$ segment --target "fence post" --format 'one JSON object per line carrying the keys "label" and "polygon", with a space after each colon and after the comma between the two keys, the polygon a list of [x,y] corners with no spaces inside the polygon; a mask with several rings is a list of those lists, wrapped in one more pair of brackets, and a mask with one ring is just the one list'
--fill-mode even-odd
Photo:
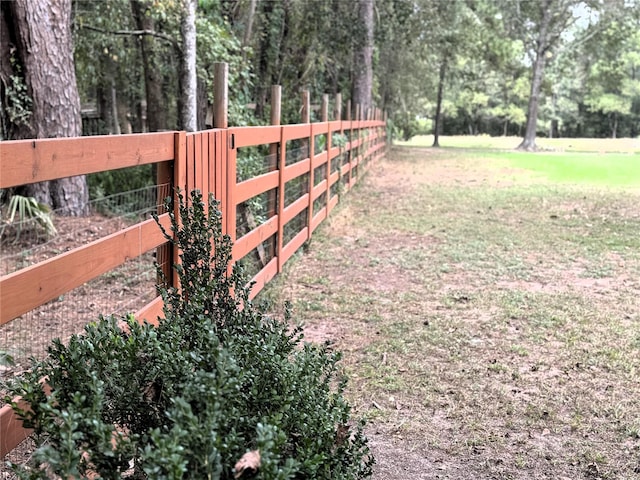
{"label": "fence post", "polygon": [[[282,87],[279,85],[273,85],[271,88],[271,116],[270,121],[271,125],[281,125],[281,97]],[[270,218],[277,214],[277,198],[278,200],[277,190],[273,189],[267,193],[267,217]],[[279,151],[278,144],[271,144],[269,148],[269,161],[268,168],[270,172],[279,168]],[[276,241],[268,245],[269,251],[269,259],[273,258],[276,254]],[[280,137],[282,140],[282,133]]]}
{"label": "fence post", "polygon": [[[185,201],[187,201],[189,193],[186,191],[187,187],[187,160],[186,137],[186,132],[181,131],[174,133],[174,161],[173,184],[174,189],[180,190],[185,196]],[[179,278],[177,270],[173,268],[173,264],[178,263],[180,256],[180,250],[175,244],[172,251],[173,259],[171,266],[173,272],[172,277],[172,286],[179,289]],[[175,190],[172,194],[174,201],[174,214],[177,222],[181,227],[181,221],[179,213],[179,204]]]}
{"label": "fence post", "polygon": [[[340,126],[339,133],[342,138],[341,141],[342,143],[344,139],[344,125],[342,119],[342,93],[337,93],[335,97],[334,114],[334,119],[340,122]],[[337,188],[338,193],[340,190],[340,184],[342,181],[342,166],[344,162],[344,157],[346,149],[344,143],[340,147],[340,153],[338,159],[338,164],[337,173],[338,171]],[[331,186],[329,186],[329,193],[328,198],[330,202],[331,199]]]}
{"label": "fence post", "polygon": [[305,143],[304,139],[302,144],[307,143],[307,147],[309,160],[309,180],[308,187],[309,199],[307,211],[307,225],[308,231],[307,240],[310,240],[311,236],[311,231],[313,216],[313,206],[312,195],[314,183],[314,158],[315,140],[311,123],[310,90],[302,90],[302,115],[301,122],[309,124],[309,138]]}
{"label": "fence post", "polygon": [[360,142],[360,126],[361,108],[360,104],[355,104],[355,115],[354,119],[355,127],[355,138],[357,145],[354,150],[355,155],[352,155],[351,158],[349,174],[349,189],[353,188],[354,180],[354,168],[356,168],[359,162],[361,149]]}
{"label": "fence post", "polygon": [[224,129],[228,128],[228,64],[223,62],[214,63],[214,118],[213,127]]}
{"label": "fence post", "polygon": [[[330,189],[329,187],[331,171],[331,158],[330,154],[331,148],[331,132],[328,124],[327,123],[325,133],[326,139],[325,144],[327,160],[325,171],[326,186],[325,199],[325,206],[326,215],[328,218],[330,202]],[[329,94],[323,94],[322,101],[322,122],[329,122]]]}
{"label": "fence post", "polygon": [[[229,235],[234,243],[236,239],[236,210],[233,201],[236,182],[236,157],[232,139],[228,138],[230,133],[226,132],[226,149],[222,149],[223,153],[222,157],[216,161],[223,162],[227,162],[226,169],[226,186],[226,198],[220,198],[220,208],[227,235]],[[214,112],[213,127],[219,129],[228,129],[228,64],[223,62],[214,63],[214,103],[213,108]],[[223,171],[225,167],[219,168],[216,165],[216,170]]]}
{"label": "fence post", "polygon": [[[349,170],[347,173],[347,179],[346,186],[343,185],[345,190],[349,188],[350,178],[351,161],[353,157],[353,147],[352,143],[353,139],[352,120],[352,101],[348,99],[346,107],[346,119],[348,127],[348,134],[349,148],[347,157],[346,162],[349,166]],[[341,174],[342,177],[342,171]]]}
{"label": "fence post", "polygon": [[329,95],[327,94],[323,94],[322,98],[321,111],[321,122],[326,122],[328,121],[329,99]]}
{"label": "fence post", "polygon": [[[157,165],[156,180],[156,185],[157,211],[158,215],[162,214],[166,212],[164,202],[167,197],[174,195],[174,181],[173,176],[174,166],[169,162],[164,162]],[[170,243],[166,243],[156,249],[156,261],[162,270],[162,278],[157,278],[157,283],[166,282],[172,283],[164,286],[168,287],[172,286],[173,278],[172,279],[173,251]],[[174,164],[180,160],[174,158]],[[178,135],[173,138],[177,139]]]}

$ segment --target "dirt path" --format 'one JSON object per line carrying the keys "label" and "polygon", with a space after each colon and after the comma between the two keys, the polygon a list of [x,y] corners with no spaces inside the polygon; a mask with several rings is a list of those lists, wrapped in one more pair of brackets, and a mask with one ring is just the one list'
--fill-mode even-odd
{"label": "dirt path", "polygon": [[425,479],[640,479],[640,387],[636,379],[640,366],[640,261],[638,192],[601,191],[582,187],[547,185],[496,163],[473,160],[445,151],[399,149],[372,169],[357,191],[350,194],[312,242],[309,253],[292,263],[277,289],[279,297],[291,301],[311,340],[332,340],[344,354],[344,366],[350,377],[350,394],[357,413],[369,419],[368,433],[377,462],[376,480],[416,478]]}

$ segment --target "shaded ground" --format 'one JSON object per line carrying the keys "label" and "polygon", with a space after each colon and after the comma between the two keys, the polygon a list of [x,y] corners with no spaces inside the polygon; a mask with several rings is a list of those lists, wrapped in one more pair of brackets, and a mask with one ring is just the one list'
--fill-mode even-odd
{"label": "shaded ground", "polygon": [[[124,314],[139,309],[154,298],[156,278],[153,251],[140,256],[78,288],[0,327],[0,351],[11,356],[14,360],[12,364],[0,364],[0,406],[4,404],[3,382],[21,373],[30,367],[30,357],[42,357],[54,338],[68,339],[72,334],[81,332],[87,323],[97,320],[99,315]],[[25,230],[16,242],[13,237],[5,237],[0,245],[0,275],[5,275],[56,256],[77,247],[106,236],[133,224],[136,220],[95,214],[89,217],[75,218],[55,217],[56,236],[48,240],[39,237],[39,232],[33,229]]]}
{"label": "shaded ground", "polygon": [[294,262],[267,295],[292,301],[297,315],[306,322],[309,339],[331,339],[345,354],[343,363],[351,378],[350,395],[357,413],[369,419],[368,431],[378,462],[375,479],[625,479],[640,478],[640,308],[640,235],[640,191],[554,185],[490,160],[465,159],[464,154],[440,150],[398,149],[372,169],[356,194],[349,195],[313,241],[309,253]]}

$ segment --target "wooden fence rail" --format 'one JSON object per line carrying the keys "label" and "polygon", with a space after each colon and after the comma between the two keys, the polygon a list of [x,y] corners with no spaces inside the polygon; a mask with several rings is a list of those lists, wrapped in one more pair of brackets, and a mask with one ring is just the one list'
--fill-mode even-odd
{"label": "wooden fence rail", "polygon": [[[170,132],[101,137],[10,141],[0,142],[0,189],[26,184],[147,164],[157,164],[158,185],[167,185],[167,191],[199,189],[205,200],[210,192],[220,203],[225,231],[234,242],[233,257],[238,262],[271,238],[274,247],[254,277],[253,297],[281,270],[286,261],[303,245],[338,202],[339,193],[350,189],[363,174],[369,164],[384,155],[386,138],[385,124],[380,115],[368,120],[341,120],[281,126],[222,128],[191,133]],[[168,266],[176,259],[154,221],[146,220],[37,264],[0,277],[0,328],[5,324],[144,253],[154,250],[170,259]],[[238,181],[236,167],[238,149],[267,145],[277,158],[269,170],[255,177]],[[266,192],[277,202],[265,221],[238,236],[237,208],[249,200]],[[29,434],[9,406],[0,408],[0,458],[12,450]],[[158,297],[137,311],[136,318],[155,323],[162,314],[162,299]],[[288,147],[295,140],[308,146],[305,156],[292,163],[287,161]],[[296,198],[285,199],[288,182],[299,182],[308,182]],[[292,220],[303,215],[305,219],[293,233],[285,237],[285,230]],[[332,137],[339,134],[347,136],[346,144],[332,145]],[[317,136],[325,136],[322,151],[315,151]],[[164,226],[169,225],[168,213],[159,217]]]}

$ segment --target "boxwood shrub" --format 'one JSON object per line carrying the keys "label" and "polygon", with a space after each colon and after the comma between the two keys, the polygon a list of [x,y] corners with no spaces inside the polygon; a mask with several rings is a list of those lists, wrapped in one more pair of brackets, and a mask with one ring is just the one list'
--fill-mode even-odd
{"label": "boxwood shrub", "polygon": [[[25,411],[13,406],[33,430],[37,447],[28,465],[13,466],[19,478],[190,479],[353,479],[370,477],[374,461],[363,433],[363,423],[352,420],[349,405],[343,395],[346,382],[339,369],[340,355],[329,346],[304,343],[301,328],[292,328],[288,310],[283,321],[268,315],[264,308],[249,301],[249,288],[239,266],[231,267],[231,241],[221,233],[222,218],[212,197],[207,209],[200,194],[194,190],[188,202],[179,194],[178,218],[172,215],[172,231],[164,235],[180,249],[181,262],[176,266],[181,288],[160,288],[165,303],[164,316],[156,327],[139,323],[132,317],[102,317],[65,344],[55,340],[43,361],[35,362],[31,371],[11,386],[11,395],[21,395],[32,407]],[[51,394],[46,395],[41,380],[45,378]]]}

